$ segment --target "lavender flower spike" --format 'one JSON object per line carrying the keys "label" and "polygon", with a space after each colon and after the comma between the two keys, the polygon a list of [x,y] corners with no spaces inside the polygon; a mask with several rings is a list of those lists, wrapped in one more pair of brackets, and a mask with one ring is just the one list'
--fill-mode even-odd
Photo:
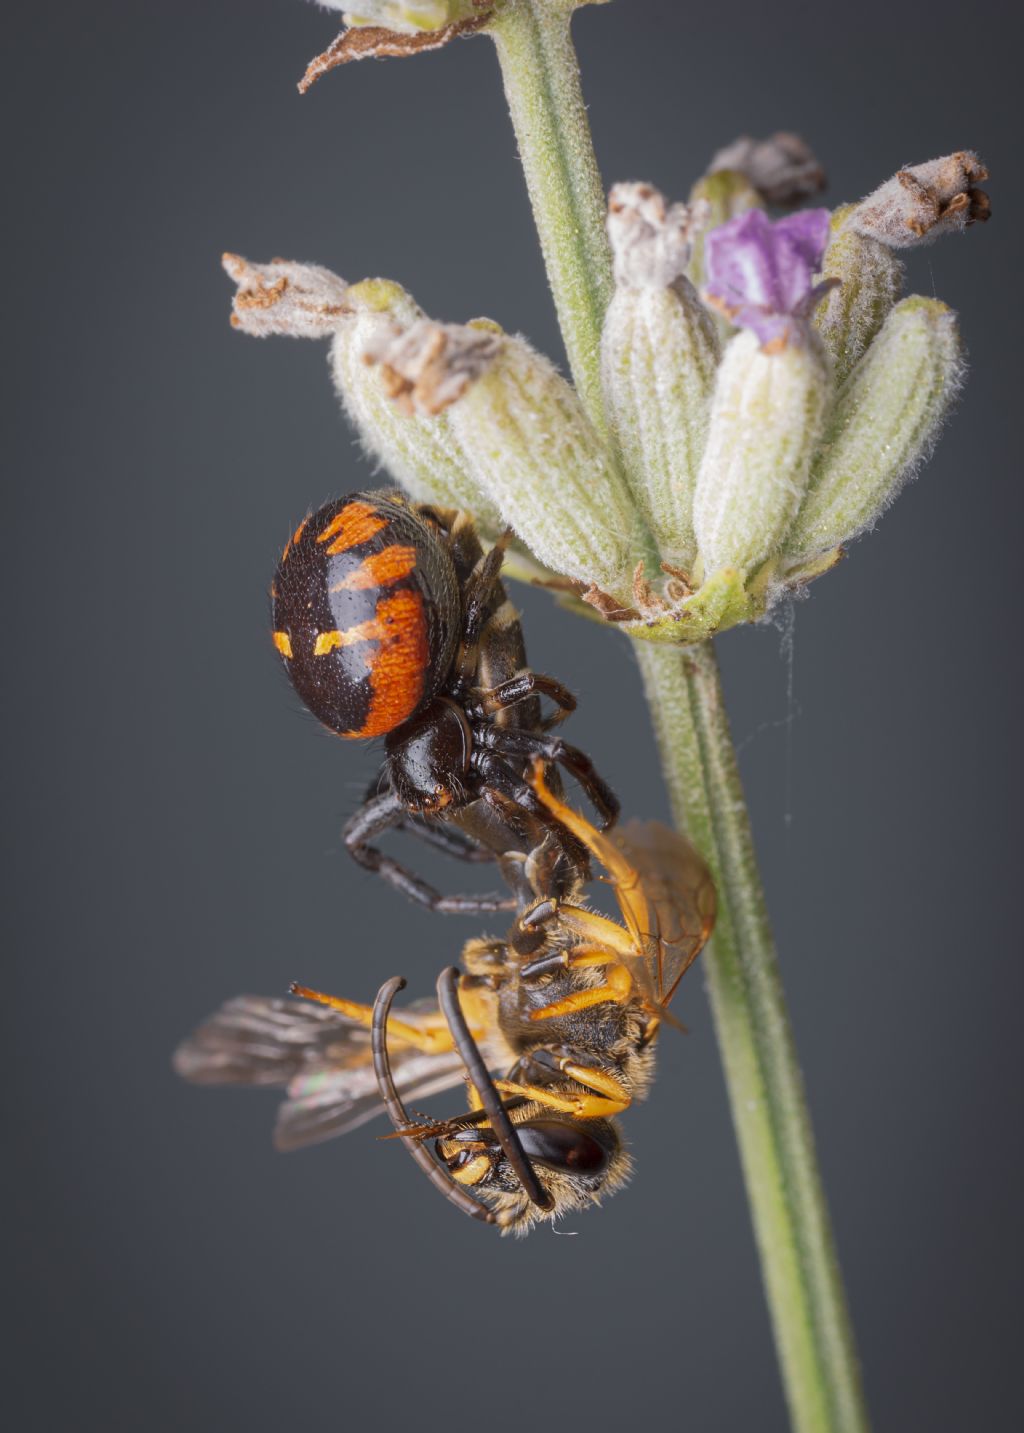
{"label": "lavender flower spike", "polygon": [[753,330],[765,352],[771,353],[805,341],[809,316],[823,295],[837,283],[834,279],[814,284],[830,234],[830,212],[825,208],[803,211],[772,223],[761,209],[752,209],[708,233],[705,242],[706,285],[702,297],[737,326]]}

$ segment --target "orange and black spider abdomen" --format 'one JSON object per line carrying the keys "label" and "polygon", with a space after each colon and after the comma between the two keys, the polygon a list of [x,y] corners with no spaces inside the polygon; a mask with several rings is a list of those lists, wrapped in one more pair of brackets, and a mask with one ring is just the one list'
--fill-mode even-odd
{"label": "orange and black spider abdomen", "polygon": [[326,504],[302,523],[285,548],[273,585],[273,639],[299,697],[322,723],[343,737],[373,737],[389,733],[406,721],[442,687],[451,665],[461,626],[461,593],[451,557],[433,527],[396,493],[356,493]]}

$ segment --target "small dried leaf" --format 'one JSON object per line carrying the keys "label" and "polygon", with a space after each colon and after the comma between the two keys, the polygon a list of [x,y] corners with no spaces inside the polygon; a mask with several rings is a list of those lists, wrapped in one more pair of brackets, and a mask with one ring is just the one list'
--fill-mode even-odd
{"label": "small dried leaf", "polygon": [[398,58],[440,49],[456,38],[473,34],[483,26],[490,17],[490,11],[480,16],[446,25],[439,29],[414,33],[405,33],[373,26],[346,29],[319,55],[310,62],[297,88],[301,94],[305,94],[322,75],[349,62],[366,59]]}
{"label": "small dried leaf", "polygon": [[634,602],[644,616],[660,615],[668,610],[668,606],[654,590],[644,576],[644,562],[641,558],[635,567],[632,580],[632,593]]}
{"label": "small dried leaf", "polygon": [[583,601],[597,610],[607,620],[615,622],[628,622],[641,620],[642,613],[634,608],[626,607],[614,597],[593,584],[583,588],[581,583],[580,597]]}

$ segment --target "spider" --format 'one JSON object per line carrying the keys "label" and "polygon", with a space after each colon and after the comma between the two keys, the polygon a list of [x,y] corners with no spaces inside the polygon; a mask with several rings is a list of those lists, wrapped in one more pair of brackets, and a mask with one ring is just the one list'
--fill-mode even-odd
{"label": "spider", "polygon": [[[323,724],[340,737],[384,738],[385,758],[377,781],[343,831],[346,847],[355,860],[428,909],[472,913],[510,908],[517,900],[489,895],[444,895],[372,843],[388,829],[403,828],[464,861],[501,860],[510,852],[547,864],[544,875],[531,883],[558,892],[574,890],[589,873],[587,851],[537,798],[524,776],[533,758],[561,767],[578,781],[606,827],[614,823],[620,803],[585,754],[550,731],[576,708],[575,698],[559,681],[528,669],[520,620],[499,579],[509,532],[485,554],[469,514],[414,504],[396,490],[354,493],[326,504],[300,524],[284,551],[273,585],[273,640],[298,696]],[[520,904],[531,878],[520,871]],[[541,697],[554,703],[553,713],[542,716]]]}

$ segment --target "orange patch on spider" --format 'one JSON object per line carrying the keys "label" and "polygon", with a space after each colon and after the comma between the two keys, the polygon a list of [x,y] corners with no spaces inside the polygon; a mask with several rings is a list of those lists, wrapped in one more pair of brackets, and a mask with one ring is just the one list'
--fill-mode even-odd
{"label": "orange patch on spider", "polygon": [[347,504],[317,536],[316,540],[319,545],[329,541],[327,552],[332,555],[344,552],[370,539],[387,526],[388,520],[380,515],[370,504],[354,501]]}
{"label": "orange patch on spider", "polygon": [[413,714],[421,698],[430,659],[426,617],[421,596],[413,591],[400,591],[379,602],[374,623],[380,645],[371,668],[372,697],[366,721],[357,734],[366,737],[381,735],[393,730]]}
{"label": "orange patch on spider", "polygon": [[415,569],[417,560],[416,547],[393,545],[370,555],[353,571],[349,573],[340,581],[329,588],[330,593],[353,590],[364,590],[390,586],[407,576]]}
{"label": "orange patch on spider", "polygon": [[278,651],[284,658],[289,659],[293,657],[293,650],[290,635],[283,631],[274,631],[272,635],[273,644]]}

